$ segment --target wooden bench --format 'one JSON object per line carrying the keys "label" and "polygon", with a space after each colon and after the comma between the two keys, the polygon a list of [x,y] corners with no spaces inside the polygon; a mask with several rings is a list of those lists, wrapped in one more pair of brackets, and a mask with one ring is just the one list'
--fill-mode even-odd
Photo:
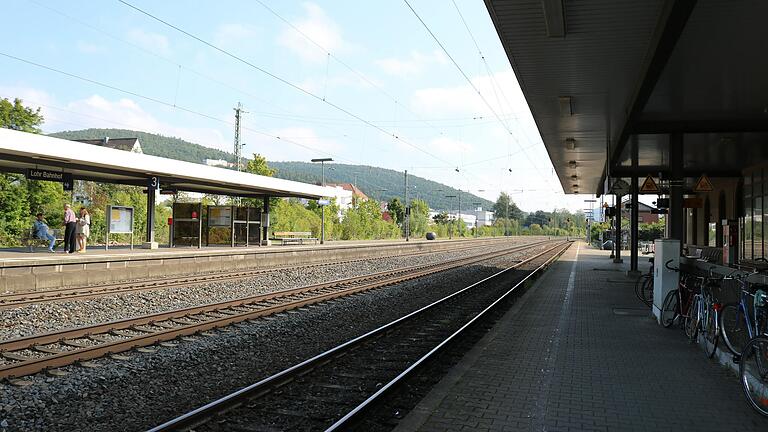
{"label": "wooden bench", "polygon": [[312,241],[316,244],[319,239],[312,237],[312,232],[274,232],[272,240],[280,240],[282,245],[293,244],[298,244],[303,245],[305,241]]}
{"label": "wooden bench", "polygon": [[[22,244],[28,249],[28,252],[34,252],[34,246],[43,246],[47,248],[49,245],[49,240],[43,238],[35,237],[35,229],[26,230],[20,239]],[[55,242],[64,242],[63,234],[63,230],[59,229],[49,229],[49,233],[55,237]]]}

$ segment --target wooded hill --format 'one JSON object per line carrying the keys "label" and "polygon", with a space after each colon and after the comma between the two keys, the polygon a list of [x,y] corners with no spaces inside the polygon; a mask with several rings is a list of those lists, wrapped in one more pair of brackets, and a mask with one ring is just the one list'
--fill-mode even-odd
{"label": "wooded hill", "polygon": [[[89,139],[138,137],[143,150],[146,154],[202,164],[207,159],[222,159],[233,162],[234,156],[230,153],[196,144],[178,138],[143,132],[121,129],[87,129],[83,130],[58,132],[49,135],[67,139]],[[372,198],[379,200],[388,200],[393,197],[404,197],[404,173],[392,170],[372,166],[339,164],[325,164],[325,183],[354,183],[365,193]],[[446,198],[446,195],[460,195],[458,190],[443,184],[416,176],[409,175],[409,198],[423,198],[433,210],[455,211],[458,205],[457,198]],[[279,162],[269,161],[270,166],[277,169],[276,177],[310,183],[321,183],[321,165],[304,162]],[[461,196],[461,206],[464,211],[475,209],[477,203],[488,211],[493,205],[491,201],[462,191]]]}

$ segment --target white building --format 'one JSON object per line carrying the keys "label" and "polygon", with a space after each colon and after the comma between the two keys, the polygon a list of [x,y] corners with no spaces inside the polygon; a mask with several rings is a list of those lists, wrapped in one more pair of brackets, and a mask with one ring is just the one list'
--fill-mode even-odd
{"label": "white building", "polygon": [[490,211],[478,210],[471,212],[475,217],[477,221],[478,226],[492,226],[494,221],[494,213]]}

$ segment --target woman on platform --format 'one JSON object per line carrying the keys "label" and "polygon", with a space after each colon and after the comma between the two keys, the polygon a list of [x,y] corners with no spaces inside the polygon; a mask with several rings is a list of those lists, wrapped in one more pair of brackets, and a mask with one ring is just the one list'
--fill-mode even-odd
{"label": "woman on platform", "polygon": [[87,210],[83,207],[81,207],[79,217],[77,220],[76,232],[78,251],[80,253],[86,253],[87,242],[90,232],[90,217]]}

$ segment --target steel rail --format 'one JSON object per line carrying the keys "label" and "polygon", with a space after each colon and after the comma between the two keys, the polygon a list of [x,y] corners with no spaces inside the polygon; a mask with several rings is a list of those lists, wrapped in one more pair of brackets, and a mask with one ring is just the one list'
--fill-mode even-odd
{"label": "steel rail", "polygon": [[[378,259],[379,258],[357,258],[346,260],[321,262],[291,266],[272,266],[265,268],[250,270],[227,271],[165,278],[155,278],[96,285],[71,287],[48,290],[30,291],[0,295],[0,309],[7,309],[32,304],[80,299],[87,299],[116,294],[162,289],[193,284],[200,284],[223,281],[244,279],[279,270],[288,269],[295,269],[314,268],[337,264],[349,264]],[[398,257],[409,257],[468,250],[491,244],[503,244],[503,240],[487,240],[483,241],[475,241],[471,244],[463,244],[454,249],[438,251],[423,251],[394,255]],[[543,242],[525,243],[532,244]]]}
{"label": "steel rail", "polygon": [[[515,269],[559,248],[564,248],[544,264],[549,263],[570,246],[570,242],[559,242],[557,245],[480,280],[464,288],[405,315],[395,320],[348,341],[255,383],[155,427],[147,432],[164,432],[190,429],[206,422],[209,418],[237,407],[243,402],[267,393],[315,367],[325,363],[362,343],[377,337],[397,326],[416,317],[485,282]],[[533,273],[525,277],[522,283],[530,278],[533,274],[545,266],[541,265]]]}
{"label": "steel rail", "polygon": [[[14,362],[0,366],[0,378],[17,377],[100,357],[191,335],[243,321],[273,314],[417,278],[542,245],[535,243],[505,249],[439,263],[435,263],[381,272],[221,302],[87,326],[18,338],[0,342],[0,356]],[[21,350],[32,350],[43,356],[29,357],[13,353]],[[84,338],[96,343],[90,346],[76,341]],[[47,347],[53,344],[61,344],[65,350]],[[118,336],[117,340],[105,340],[104,335]],[[126,332],[136,333],[127,336]]]}
{"label": "steel rail", "polygon": [[495,308],[511,294],[540,271],[546,268],[556,259],[566,251],[570,245],[567,245],[561,250],[526,276],[503,294],[492,303],[433,348],[373,394],[332,425],[326,429],[326,432],[341,430],[352,425],[359,417],[362,413],[385,395],[403,381],[426,362],[433,358],[455,339],[461,335]]}

